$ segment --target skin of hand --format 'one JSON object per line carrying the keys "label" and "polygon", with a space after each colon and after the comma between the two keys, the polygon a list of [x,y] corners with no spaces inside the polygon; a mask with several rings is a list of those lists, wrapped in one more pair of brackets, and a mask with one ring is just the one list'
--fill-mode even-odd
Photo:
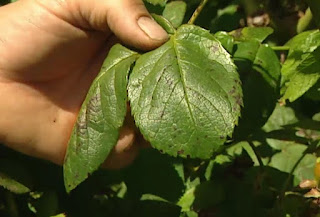
{"label": "skin of hand", "polygon": [[[110,48],[115,40],[113,34],[121,41],[127,45],[143,50],[153,49],[164,43],[168,38],[167,33],[151,19],[149,14],[141,0],[20,0],[16,2],[0,7],[0,103],[0,143],[28,155],[48,160],[61,165],[64,159],[68,141],[80,107],[93,80],[96,76]],[[126,123],[122,129],[116,146],[103,165],[109,168],[120,168],[131,163],[137,154],[138,148],[133,143],[135,136],[132,120],[128,117]]]}

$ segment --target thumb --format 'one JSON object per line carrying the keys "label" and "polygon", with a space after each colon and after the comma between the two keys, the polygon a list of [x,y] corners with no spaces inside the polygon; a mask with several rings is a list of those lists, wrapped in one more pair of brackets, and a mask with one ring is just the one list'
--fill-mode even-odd
{"label": "thumb", "polygon": [[121,0],[111,6],[108,15],[108,23],[109,27],[115,34],[118,38],[124,42],[136,47],[144,49],[151,49],[159,46],[165,42],[168,38],[168,34],[152,19],[150,15],[146,9],[142,0]]}
{"label": "thumb", "polygon": [[168,35],[152,18],[145,7],[142,0],[106,0],[102,1],[77,1],[80,3],[84,3],[84,5],[78,8],[83,9],[82,15],[87,15],[86,18],[92,28],[97,30],[104,31],[110,29],[120,40],[129,45],[145,50],[149,50],[157,47],[164,43],[168,39]]}

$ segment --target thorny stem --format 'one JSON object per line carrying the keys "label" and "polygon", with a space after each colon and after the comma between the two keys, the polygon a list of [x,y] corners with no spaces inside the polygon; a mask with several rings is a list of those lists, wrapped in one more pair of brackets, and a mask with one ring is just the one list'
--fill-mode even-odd
{"label": "thorny stem", "polygon": [[188,24],[194,24],[195,21],[201,12],[204,7],[208,1],[209,0],[202,0],[202,1],[195,11],[194,12],[192,16],[188,22]]}
{"label": "thorny stem", "polygon": [[248,141],[248,142],[254,153],[259,163],[260,169],[262,170],[264,166],[262,159],[255,146],[252,141]]}

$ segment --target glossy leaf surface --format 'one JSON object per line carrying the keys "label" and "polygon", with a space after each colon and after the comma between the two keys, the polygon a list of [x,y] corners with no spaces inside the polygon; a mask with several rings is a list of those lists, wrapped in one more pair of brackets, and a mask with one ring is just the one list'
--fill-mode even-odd
{"label": "glossy leaf surface", "polygon": [[136,123],[147,140],[151,142],[152,146],[164,152],[174,156],[209,158],[225,141],[227,136],[231,136],[240,114],[240,107],[242,103],[242,94],[239,77],[229,55],[220,44],[207,30],[191,25],[182,25],[166,44],[155,50],[141,56],[137,62],[130,76],[128,90],[131,107]]}
{"label": "glossy leaf surface", "polygon": [[119,134],[119,130],[123,124],[127,109],[127,93],[126,89],[128,76],[131,66],[138,56],[138,54],[120,45],[115,45],[111,49],[107,58],[103,64],[101,71],[93,83],[82,106],[80,111],[70,139],[64,165],[64,175],[66,190],[70,191],[83,181],[103,163],[114,146],[117,142]]}
{"label": "glossy leaf surface", "polygon": [[282,92],[285,92],[286,87],[291,78],[295,75],[297,71],[297,67],[301,64],[301,62],[305,59],[314,51],[320,46],[320,31],[318,30],[314,30],[310,31],[304,32],[296,36],[289,41],[286,45],[286,46],[290,47],[289,53],[287,58],[282,67],[281,72],[282,78],[281,82],[282,88]]}
{"label": "glossy leaf surface", "polygon": [[286,90],[282,99],[284,102],[287,98],[291,102],[296,100],[316,84],[320,77],[320,47],[313,51],[314,52],[308,54],[301,60],[297,66],[294,70],[295,70],[291,77],[290,76],[290,80],[286,85]]}

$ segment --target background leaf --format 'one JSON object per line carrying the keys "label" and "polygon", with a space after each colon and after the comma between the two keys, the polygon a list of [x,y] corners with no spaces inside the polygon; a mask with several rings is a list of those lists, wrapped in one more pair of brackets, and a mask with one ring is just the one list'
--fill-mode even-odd
{"label": "background leaf", "polygon": [[208,32],[198,27],[190,25],[182,25],[168,42],[159,48],[140,57],[135,66],[130,77],[128,89],[132,111],[137,125],[147,140],[151,142],[152,146],[164,152],[174,156],[209,158],[225,141],[226,137],[231,135],[238,118],[242,101],[242,93],[239,78],[234,65],[228,54],[217,40]]}
{"label": "background leaf", "polygon": [[[183,171],[182,160],[178,158],[174,158],[167,155],[164,155],[153,149],[147,149],[142,151],[135,164],[128,168],[125,172],[125,179],[128,189],[127,196],[134,198],[141,198],[143,195],[148,194],[155,195],[164,199],[171,202],[177,202],[181,196],[184,189],[184,182],[183,177],[181,177],[179,173]],[[181,167],[182,171],[178,168]],[[162,178],[167,177],[164,179]]]}
{"label": "background leaf", "polygon": [[18,159],[14,160],[6,157],[0,157],[0,186],[16,194],[24,194],[30,192],[33,186],[32,179],[31,175],[28,170],[22,162],[18,161]]}
{"label": "background leaf", "polygon": [[[271,160],[270,165],[271,166],[281,171],[289,173],[292,169],[296,163],[303,154],[303,153],[307,148],[306,146],[299,144],[292,144],[292,143],[286,145],[282,147],[282,151],[281,152],[274,155]],[[295,185],[299,184],[302,180],[307,179],[312,179],[314,178],[313,173],[314,166],[316,161],[316,157],[315,156],[311,154],[307,154],[302,160],[297,167],[294,172],[295,178]]]}
{"label": "background leaf", "polygon": [[260,129],[268,119],[274,109],[279,96],[280,74],[281,66],[278,58],[274,51],[267,45],[261,44],[256,40],[251,40],[238,43],[235,49],[234,58],[236,65],[238,66],[243,86],[244,106],[242,110],[239,126],[235,129],[235,134],[237,138],[247,139],[248,134]]}
{"label": "background leaf", "polygon": [[220,32],[216,32],[214,35],[220,42],[225,49],[230,53],[228,54],[232,54],[233,53],[234,43],[234,37],[233,37],[226,32],[222,31],[218,31]]}
{"label": "background leaf", "polygon": [[282,67],[281,72],[281,84],[282,88],[281,91],[283,94],[286,90],[286,86],[292,77],[296,74],[298,66],[314,51],[320,46],[320,31],[318,30],[311,30],[313,31],[309,31],[301,33],[294,37],[286,43],[286,46],[289,46],[290,48],[288,56]]}
{"label": "background leaf", "polygon": [[317,0],[306,0],[306,1],[308,4],[311,10],[313,17],[314,22],[316,23],[319,28],[320,24],[320,2]]}
{"label": "background leaf", "polygon": [[187,4],[183,1],[172,1],[167,4],[166,4],[165,8],[163,12],[163,16],[170,21],[175,28],[178,28],[182,23],[183,22],[187,7]]}
{"label": "background leaf", "polygon": [[12,192],[18,194],[22,194],[27,193],[31,190],[29,188],[15,180],[11,178],[4,174],[0,173],[0,186],[5,187],[3,188],[7,189]]}
{"label": "background leaf", "polygon": [[166,4],[167,0],[144,0],[144,1],[154,5],[159,5],[164,6]]}
{"label": "background leaf", "polygon": [[286,85],[286,90],[281,100],[284,101],[288,99],[291,103],[301,96],[306,92],[314,85],[316,84],[320,77],[320,47],[318,47],[318,48],[304,57],[303,60],[299,61],[299,63],[294,70],[289,78],[290,80]]}
{"label": "background leaf", "polygon": [[70,191],[83,181],[102,164],[118,140],[119,131],[123,124],[127,109],[127,93],[126,89],[128,76],[131,66],[138,56],[138,54],[118,44],[112,47],[103,65],[99,74],[94,81],[80,110],[77,121],[73,129],[65,159],[64,166],[64,178],[67,191]]}
{"label": "background leaf", "polygon": [[170,34],[174,34],[175,33],[175,29],[173,25],[171,24],[169,20],[168,20],[164,17],[160,15],[155,14],[151,14],[153,18],[166,32]]}
{"label": "background leaf", "polygon": [[244,27],[241,31],[239,35],[238,31],[240,30],[237,30],[231,33],[232,34],[234,35],[237,40],[256,40],[261,43],[262,42],[270,35],[273,33],[273,29],[269,27]]}

